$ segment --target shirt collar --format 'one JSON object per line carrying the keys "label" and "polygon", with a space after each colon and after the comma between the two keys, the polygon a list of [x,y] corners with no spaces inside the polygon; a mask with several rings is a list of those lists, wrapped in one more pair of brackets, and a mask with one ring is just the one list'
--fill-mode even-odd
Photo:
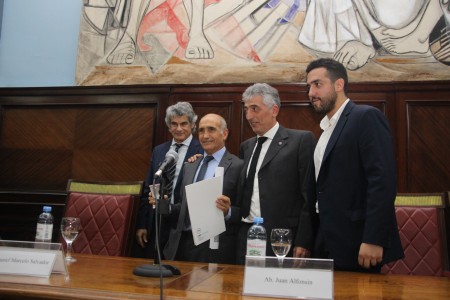
{"label": "shirt collar", "polygon": [[[262,136],[266,137],[271,140],[273,140],[274,137],[280,126],[278,122],[276,122],[276,124],[263,135]],[[259,135],[258,137],[260,137]]]}
{"label": "shirt collar", "polygon": [[[181,143],[182,144],[188,147],[189,147],[190,144],[193,138],[192,133],[188,138]],[[173,139],[172,138],[172,142],[171,146],[174,146],[176,143],[177,142]]]}
{"label": "shirt collar", "polygon": [[[219,150],[212,154],[212,155],[216,161],[220,162],[222,158],[225,153],[226,149],[225,145],[224,147],[223,147]],[[207,155],[205,151],[203,154],[205,158],[208,154]]]}
{"label": "shirt collar", "polygon": [[321,120],[320,125],[321,129],[324,130],[325,130],[336,125],[341,115],[343,110],[350,100],[347,97],[347,99],[341,106],[335,114],[329,119],[327,115]]}

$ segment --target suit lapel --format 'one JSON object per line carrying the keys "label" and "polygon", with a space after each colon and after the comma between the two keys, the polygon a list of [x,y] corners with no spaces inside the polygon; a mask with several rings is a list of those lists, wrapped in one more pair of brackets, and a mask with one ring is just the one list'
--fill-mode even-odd
{"label": "suit lapel", "polygon": [[[182,179],[187,183],[193,183],[196,172],[196,171],[202,160],[203,159],[197,159],[195,162],[191,163],[184,163],[186,164],[184,172],[184,176],[186,176]],[[183,194],[183,199],[181,205],[177,226],[177,229],[180,233],[183,227],[187,209],[187,198],[185,190]]]}
{"label": "suit lapel", "polygon": [[194,182],[194,178],[198,167],[203,159],[203,158],[201,159],[197,159],[195,162],[191,163],[185,163],[186,165],[186,169],[184,175],[186,177],[185,179],[187,183],[192,183]]}
{"label": "suit lapel", "polygon": [[244,161],[244,165],[242,171],[241,170],[242,178],[246,178],[248,168],[252,154],[253,150],[255,147],[257,140],[257,138],[256,137],[252,137],[247,144],[245,149],[243,149],[244,153],[244,158],[243,156]]}
{"label": "suit lapel", "polygon": [[260,170],[264,168],[277,154],[287,143],[288,141],[288,135],[285,129],[286,128],[284,128],[280,126],[271,143],[262,163],[260,167]]}
{"label": "suit lapel", "polygon": [[228,168],[230,167],[231,163],[231,158],[228,151],[226,151],[223,156],[218,166],[224,168],[224,174],[226,174]]}
{"label": "suit lapel", "polygon": [[[178,194],[177,192],[179,189],[179,187],[181,184],[183,176],[180,175],[184,173],[183,172],[184,166],[188,159],[192,156],[197,153],[197,148],[199,143],[196,139],[192,139],[191,143],[190,143],[185,157],[182,165],[180,171],[175,187],[175,194],[176,192],[175,198],[178,198]],[[168,152],[171,144],[171,143],[169,143],[169,147],[167,150]]]}
{"label": "suit lapel", "polygon": [[195,154],[197,153],[197,149],[198,145],[196,144],[198,144],[197,140],[193,139],[190,144],[186,153],[186,155],[184,161],[185,162],[186,162],[188,158],[189,158]]}
{"label": "suit lapel", "polygon": [[323,166],[323,163],[327,158],[331,152],[335,145],[347,121],[352,109],[353,108],[355,104],[354,103],[350,101],[346,106],[343,111],[335,128],[332,134],[325,150],[323,159],[322,164]]}

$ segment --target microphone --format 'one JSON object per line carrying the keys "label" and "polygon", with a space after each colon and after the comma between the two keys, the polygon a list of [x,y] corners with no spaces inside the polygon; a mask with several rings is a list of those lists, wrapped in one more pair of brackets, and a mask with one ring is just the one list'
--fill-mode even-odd
{"label": "microphone", "polygon": [[178,153],[173,150],[169,150],[166,154],[165,159],[160,166],[158,170],[155,174],[155,177],[160,177],[167,166],[177,162],[178,160]]}

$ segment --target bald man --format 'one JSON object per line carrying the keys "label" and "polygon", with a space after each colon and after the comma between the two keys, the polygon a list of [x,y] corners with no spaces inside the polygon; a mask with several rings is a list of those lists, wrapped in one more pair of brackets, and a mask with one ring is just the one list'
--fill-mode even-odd
{"label": "bald man", "polygon": [[[200,120],[198,131],[199,135],[199,140],[204,151],[203,156],[192,163],[185,164],[183,171],[183,179],[181,191],[182,203],[173,205],[171,211],[172,225],[169,238],[164,250],[164,255],[166,259],[172,260],[193,261],[215,263],[225,263],[232,264],[236,263],[236,235],[240,221],[239,217],[238,208],[234,206],[239,175],[243,166],[243,161],[236,156],[228,152],[225,146],[225,142],[229,133],[226,122],[221,116],[214,114],[208,114]],[[190,222],[185,222],[187,211],[186,199],[185,186],[200,180],[198,177],[203,164],[207,164],[207,169],[203,179],[208,179],[214,177],[216,167],[224,167],[223,190],[223,195],[219,196],[216,201],[216,207],[223,212],[226,226],[226,231],[218,236],[218,249],[211,249],[209,241],[196,246],[194,244]]]}

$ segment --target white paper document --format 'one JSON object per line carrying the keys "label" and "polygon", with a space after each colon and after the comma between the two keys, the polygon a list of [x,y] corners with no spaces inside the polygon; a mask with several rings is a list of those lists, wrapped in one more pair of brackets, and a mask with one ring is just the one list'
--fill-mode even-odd
{"label": "white paper document", "polygon": [[187,202],[192,230],[194,244],[198,245],[218,235],[226,230],[223,212],[216,207],[216,199],[222,194],[223,186],[223,177],[221,176],[194,183],[186,186],[186,192]]}

